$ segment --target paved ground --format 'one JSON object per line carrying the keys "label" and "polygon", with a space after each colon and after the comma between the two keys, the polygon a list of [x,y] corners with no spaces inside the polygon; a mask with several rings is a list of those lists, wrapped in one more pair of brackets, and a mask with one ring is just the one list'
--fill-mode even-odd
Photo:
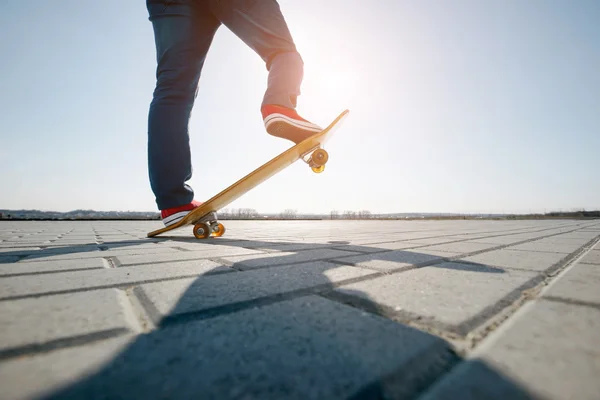
{"label": "paved ground", "polygon": [[0,398],[137,398],[336,399],[340,398],[505,399],[511,398],[600,399],[600,221],[551,221],[419,221],[225,222],[229,232],[222,238],[198,242],[187,228],[166,239],[145,239],[145,234],[160,222],[0,222]]}

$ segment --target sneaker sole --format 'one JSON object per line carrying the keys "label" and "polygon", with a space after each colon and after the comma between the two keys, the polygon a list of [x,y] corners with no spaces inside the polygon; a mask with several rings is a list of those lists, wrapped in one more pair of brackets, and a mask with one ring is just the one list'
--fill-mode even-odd
{"label": "sneaker sole", "polygon": [[[163,222],[166,227],[173,225],[181,221],[184,217],[188,215],[191,211],[181,211],[183,212],[176,213],[170,216],[163,219]],[[215,212],[211,212],[200,220],[197,222],[216,221],[217,219],[217,215]]]}
{"label": "sneaker sole", "polygon": [[265,127],[268,129],[270,125],[277,122],[281,122],[301,129],[317,133],[323,130],[318,126],[309,122],[300,121],[289,117],[283,114],[277,113],[273,113],[266,117],[264,120]]}

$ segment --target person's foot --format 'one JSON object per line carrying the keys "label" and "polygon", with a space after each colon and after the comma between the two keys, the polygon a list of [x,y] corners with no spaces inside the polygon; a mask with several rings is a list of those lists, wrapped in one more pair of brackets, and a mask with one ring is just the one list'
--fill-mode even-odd
{"label": "person's foot", "polygon": [[[201,205],[202,203],[194,200],[190,203],[182,206],[161,210],[161,217],[165,226],[169,226],[177,223],[193,210]],[[201,220],[208,220],[212,219],[216,220],[216,215],[213,213],[205,218]]]}
{"label": "person's foot", "polygon": [[274,136],[290,140],[297,144],[311,136],[322,131],[322,128],[315,124],[310,122],[299,116],[295,110],[277,105],[264,105],[261,109],[263,119],[267,132]]}

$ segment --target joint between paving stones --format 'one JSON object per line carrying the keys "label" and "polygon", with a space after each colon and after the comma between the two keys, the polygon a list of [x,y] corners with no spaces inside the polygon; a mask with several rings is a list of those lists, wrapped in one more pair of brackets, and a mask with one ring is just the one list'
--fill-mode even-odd
{"label": "joint between paving stones", "polygon": [[82,346],[105,340],[125,335],[130,334],[130,330],[123,328],[114,328],[112,329],[104,330],[82,335],[74,336],[53,340],[43,343],[38,343],[32,344],[0,350],[0,361],[5,361],[14,358],[35,355],[49,352],[60,349]]}
{"label": "joint between paving stones", "polygon": [[592,308],[598,310],[600,310],[600,303],[597,303],[584,301],[573,299],[565,298],[557,296],[544,296],[541,300],[545,300],[561,303],[572,305],[587,307]]}
{"label": "joint between paving stones", "polygon": [[184,252],[188,252],[192,250],[190,250],[182,247],[174,246],[169,246],[169,247],[178,251]]}
{"label": "joint between paving stones", "polygon": [[124,293],[126,297],[124,306],[127,307],[131,317],[133,326],[137,328],[140,333],[146,333],[156,329],[158,319],[158,312],[154,306],[147,297],[146,294],[140,286],[130,288],[126,289],[125,288]]}
{"label": "joint between paving stones", "polygon": [[116,257],[103,257],[102,260],[104,267],[110,269],[116,268],[121,266],[121,264]]}

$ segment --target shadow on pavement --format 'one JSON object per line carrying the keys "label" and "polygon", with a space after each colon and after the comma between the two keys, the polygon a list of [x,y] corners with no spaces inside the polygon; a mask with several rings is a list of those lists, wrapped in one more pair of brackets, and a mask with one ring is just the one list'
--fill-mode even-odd
{"label": "shadow on pavement", "polygon": [[[141,286],[134,292],[157,328],[137,336],[107,363],[86,377],[47,396],[48,399],[382,399],[406,399],[418,397],[452,369],[466,364],[443,339],[414,328],[324,297],[319,293],[293,292],[277,293],[272,289],[285,285],[286,276],[282,274],[264,274],[262,279],[246,280],[228,286],[239,273],[197,277],[162,315]],[[468,399],[507,399],[531,398],[526,391],[481,361],[475,372],[456,383],[444,381],[425,395],[429,398]],[[332,284],[324,273],[340,266],[331,264],[320,272],[320,282]],[[244,241],[218,241],[219,245],[244,246]],[[503,272],[499,269],[481,265],[480,270],[487,272]],[[252,242],[261,248],[273,246],[271,242]],[[375,259],[384,254],[367,254]],[[367,297],[365,293],[354,292],[356,296]],[[221,290],[216,283],[217,278],[222,282]]]}
{"label": "shadow on pavement", "polygon": [[[334,248],[338,250],[345,250],[358,253],[355,256],[364,256],[362,261],[377,260],[409,263],[418,266],[425,266],[433,261],[436,267],[490,273],[503,273],[504,269],[478,263],[461,261],[461,264],[445,264],[439,265],[438,261],[443,258],[449,260],[453,256],[450,252],[447,257],[429,254],[425,252],[421,253],[419,249],[393,250],[362,245],[352,245],[348,242],[338,241],[325,243],[272,242],[252,240],[253,241],[220,238],[204,240],[202,244],[219,245],[252,249],[281,250],[285,252],[296,252],[308,250],[317,250],[321,248]],[[17,251],[0,253],[0,264],[10,264],[15,262],[14,258],[25,261],[43,261],[44,258],[63,255],[95,252],[99,258],[103,256],[102,251],[121,249],[151,243],[148,239],[108,242],[97,245],[90,244],[59,246],[33,251]],[[197,239],[163,236],[160,241],[166,241],[186,243],[198,243]],[[278,264],[294,263],[295,255],[281,256]],[[285,246],[294,246],[294,250],[285,250]],[[387,258],[393,251],[394,253],[393,259]],[[157,242],[156,238],[152,242]]]}

